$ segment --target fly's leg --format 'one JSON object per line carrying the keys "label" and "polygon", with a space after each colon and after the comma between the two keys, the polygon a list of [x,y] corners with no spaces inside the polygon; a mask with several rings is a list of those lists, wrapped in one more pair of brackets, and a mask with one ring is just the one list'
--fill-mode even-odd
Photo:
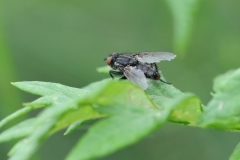
{"label": "fly's leg", "polygon": [[118,80],[123,80],[127,79],[125,76],[121,78]]}
{"label": "fly's leg", "polygon": [[114,79],[113,75],[123,75],[123,72],[119,71],[116,71],[110,70],[109,73],[112,78],[113,79]]}
{"label": "fly's leg", "polygon": [[157,67],[156,63],[153,63],[154,66],[157,71],[158,71],[158,67]]}
{"label": "fly's leg", "polygon": [[166,82],[160,79],[160,81],[166,84],[172,85],[172,83],[168,82]]}
{"label": "fly's leg", "polygon": [[[172,85],[172,83],[164,81],[161,79],[159,79],[160,81],[166,84]],[[156,64],[157,63],[153,63],[154,66],[158,73],[158,68]]]}

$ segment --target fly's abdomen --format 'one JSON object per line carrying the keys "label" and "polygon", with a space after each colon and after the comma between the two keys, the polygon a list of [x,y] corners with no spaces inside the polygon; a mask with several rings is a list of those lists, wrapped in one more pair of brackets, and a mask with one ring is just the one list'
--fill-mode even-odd
{"label": "fly's abdomen", "polygon": [[139,63],[136,67],[138,68],[136,69],[139,69],[144,73],[147,78],[154,78],[154,72],[156,72],[155,68],[151,67],[151,65],[143,63]]}

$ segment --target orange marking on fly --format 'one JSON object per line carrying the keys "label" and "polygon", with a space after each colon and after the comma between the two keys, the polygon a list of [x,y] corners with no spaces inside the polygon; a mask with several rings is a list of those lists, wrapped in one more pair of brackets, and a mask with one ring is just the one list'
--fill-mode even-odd
{"label": "orange marking on fly", "polygon": [[111,56],[107,58],[107,64],[110,66],[112,60],[112,56]]}
{"label": "orange marking on fly", "polygon": [[158,76],[153,79],[157,80],[160,80],[160,76]]}

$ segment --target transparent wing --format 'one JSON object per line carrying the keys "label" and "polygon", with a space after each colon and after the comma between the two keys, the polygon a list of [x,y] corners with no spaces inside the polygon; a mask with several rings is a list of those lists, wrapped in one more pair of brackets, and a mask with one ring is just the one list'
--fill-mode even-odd
{"label": "transparent wing", "polygon": [[126,66],[123,70],[125,71],[123,72],[127,79],[141,87],[144,90],[146,90],[148,87],[147,81],[145,76],[143,72],[139,69],[134,68],[136,67]]}
{"label": "transparent wing", "polygon": [[139,61],[145,63],[152,63],[159,62],[163,60],[167,60],[169,61],[175,58],[176,56],[175,54],[168,52],[141,52],[137,54],[136,53],[135,58]]}

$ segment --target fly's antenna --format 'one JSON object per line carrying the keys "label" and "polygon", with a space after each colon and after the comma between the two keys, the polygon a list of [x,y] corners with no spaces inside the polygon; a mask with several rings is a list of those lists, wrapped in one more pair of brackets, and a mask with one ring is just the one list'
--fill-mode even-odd
{"label": "fly's antenna", "polygon": [[110,54],[109,56],[105,58],[104,59],[105,62],[108,58],[109,57],[113,55]]}
{"label": "fly's antenna", "polygon": [[172,85],[172,83],[163,81],[162,79],[159,79],[160,81],[166,84]]}

